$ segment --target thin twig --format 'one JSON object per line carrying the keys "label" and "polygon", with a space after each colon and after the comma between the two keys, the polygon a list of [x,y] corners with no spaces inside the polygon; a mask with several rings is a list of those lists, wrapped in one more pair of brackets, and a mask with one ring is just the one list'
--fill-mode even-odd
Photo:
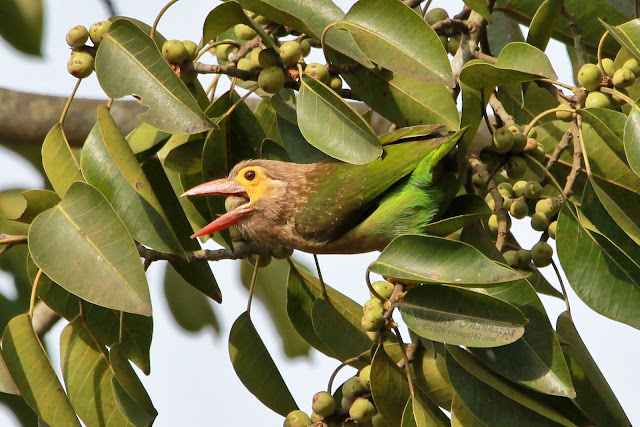
{"label": "thin twig", "polygon": [[515,119],[507,112],[502,103],[493,92],[489,98],[488,102],[494,111],[494,113],[506,126],[510,125],[515,124]]}
{"label": "thin twig", "polygon": [[29,314],[30,319],[33,319],[34,312],[36,303],[38,286],[40,282],[41,277],[43,273],[42,269],[38,269],[38,271],[35,277],[32,288],[30,297]]}
{"label": "thin twig", "polygon": [[322,294],[324,299],[328,302],[331,303],[325,284],[324,279],[323,281],[321,270],[319,264],[318,258],[316,254],[313,254],[313,256],[319,280],[320,280]]}
{"label": "thin twig", "polygon": [[585,143],[582,130],[582,119],[580,115],[576,115],[576,122],[578,130],[578,137],[580,144],[582,153],[582,157],[584,161],[586,173],[590,178],[592,174],[589,161],[587,151],[586,153]]}
{"label": "thin twig", "polygon": [[236,77],[246,81],[257,81],[259,71],[249,71],[241,70],[234,66],[228,65],[207,64],[199,62],[188,62],[181,65],[185,72],[193,70],[201,74],[225,74],[231,77]]}
{"label": "thin twig", "polygon": [[[407,346],[406,353],[408,362],[412,364],[416,351],[422,346],[422,342],[420,336],[414,335],[412,342]],[[404,368],[405,364],[404,358],[396,364],[400,368]]]}
{"label": "thin twig", "polygon": [[562,11],[563,15],[567,21],[568,26],[572,34],[574,43],[574,47],[577,53],[579,67],[580,67],[588,62],[588,57],[585,46],[583,36],[579,28],[576,16],[572,13],[568,11],[566,7],[563,6]]}
{"label": "thin twig", "polygon": [[449,18],[435,23],[430,27],[439,35],[442,35],[447,37],[451,37],[458,34],[469,34],[469,29],[466,23],[461,20]]}
{"label": "thin twig", "polygon": [[71,103],[74,98],[78,88],[82,80],[81,78],[76,80],[76,82],[72,91],[66,103],[62,113],[59,121],[60,127],[62,127],[67,114],[71,105]]}
{"label": "thin twig", "polygon": [[[547,162],[546,169],[550,171],[559,159],[561,155],[568,147],[570,142],[573,137],[573,133],[571,128],[569,128],[562,137],[558,144],[555,146],[554,151]],[[545,176],[540,183],[543,187],[548,181],[548,178],[549,177]]]}
{"label": "thin twig", "polygon": [[118,15],[118,14],[111,0],[102,0],[106,7],[110,16],[114,16]]}
{"label": "thin twig", "polygon": [[177,2],[179,0],[172,0],[164,6],[160,11],[157,16],[152,26],[150,33],[150,38],[154,40],[155,32],[160,20],[163,15],[168,9],[171,6]]}
{"label": "thin twig", "polygon": [[255,259],[255,263],[250,285],[248,302],[247,303],[247,310],[246,310],[248,314],[250,313],[252,298],[254,294],[258,271],[259,270],[259,266],[261,259],[260,260],[261,255],[257,255]]}
{"label": "thin twig", "polygon": [[327,392],[331,394],[332,386],[333,386],[333,382],[337,374],[343,367],[347,366],[351,363],[355,362],[359,360],[359,355],[358,357],[354,357],[349,359],[347,359],[340,364],[333,372],[330,377],[327,388]]}
{"label": "thin twig", "polygon": [[[202,250],[187,252],[186,257],[189,262],[208,261],[233,260],[244,259],[251,255],[257,255],[266,253],[265,248],[253,243],[247,243],[246,245],[242,245],[234,251],[229,249],[207,250]],[[137,247],[139,255],[150,263],[161,260],[174,261],[181,261],[185,258],[175,254],[162,252],[147,248],[141,244]]]}
{"label": "thin twig", "polygon": [[409,387],[410,395],[414,398],[414,388],[410,370],[408,357],[405,345],[403,341],[398,327],[394,327],[394,332],[397,336],[403,357]]}
{"label": "thin twig", "polygon": [[23,235],[16,235],[0,234],[0,245],[6,245],[10,246],[22,244],[27,244],[28,242],[27,236]]}
{"label": "thin twig", "polygon": [[503,198],[497,188],[495,181],[491,179],[484,163],[475,156],[471,156],[469,163],[473,169],[487,185],[488,192],[493,198],[495,206],[494,211],[496,212],[498,220],[498,230],[496,242],[496,249],[501,250],[505,243],[507,235],[508,221],[508,215],[503,205]]}
{"label": "thin twig", "polygon": [[551,264],[554,269],[560,285],[564,298],[567,310],[567,312],[571,318],[571,311],[567,293],[559,270],[556,264],[553,260],[551,260]]}

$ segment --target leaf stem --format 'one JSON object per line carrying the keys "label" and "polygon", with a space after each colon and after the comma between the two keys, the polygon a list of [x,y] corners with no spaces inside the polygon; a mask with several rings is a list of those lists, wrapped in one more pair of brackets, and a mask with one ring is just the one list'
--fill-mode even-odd
{"label": "leaf stem", "polygon": [[368,288],[371,294],[377,298],[383,303],[387,300],[378,293],[372,286],[370,279],[370,273],[369,266],[366,271],[365,276],[365,280]]}
{"label": "leaf stem", "polygon": [[409,364],[409,360],[407,354],[406,347],[403,341],[398,327],[394,327],[393,329],[398,339],[401,350],[403,357],[410,393],[411,397],[414,398],[415,394],[414,387],[411,376],[411,372]]}
{"label": "leaf stem", "polygon": [[322,294],[324,299],[328,302],[331,303],[325,284],[325,283],[322,277],[321,269],[320,268],[318,259],[317,254],[313,254],[313,256],[316,268],[320,282]]}
{"label": "leaf stem", "polygon": [[582,127],[582,120],[580,115],[577,115],[576,120],[577,120],[578,134],[579,141],[582,151],[582,155],[585,165],[585,167],[588,177],[591,177],[592,174],[588,157],[586,150]]}
{"label": "leaf stem", "polygon": [[340,364],[333,372],[330,377],[327,388],[327,391],[330,395],[332,390],[333,382],[338,372],[343,368],[351,363],[355,362],[359,360],[359,357],[352,357],[354,358],[347,359]]}
{"label": "leaf stem", "polygon": [[566,111],[574,113],[576,111],[573,109],[562,108],[558,107],[559,108],[554,108],[544,111],[532,119],[530,123],[526,126],[523,132],[527,136],[533,127],[539,120],[547,115],[562,111]]}
{"label": "leaf stem", "polygon": [[123,342],[124,328],[124,313],[125,312],[121,311],[119,313],[119,329],[118,342],[121,343]]}
{"label": "leaf stem", "polygon": [[597,57],[598,65],[602,71],[601,65],[602,59],[602,47],[607,36],[609,35],[609,30],[605,31],[600,40],[598,44],[597,51]]}
{"label": "leaf stem", "polygon": [[564,283],[560,274],[560,272],[554,260],[551,260],[551,264],[553,268],[554,269],[560,285],[564,298],[567,310],[567,312],[571,318],[571,311],[569,302],[568,297]]}
{"label": "leaf stem", "polygon": [[70,107],[72,101],[82,80],[83,79],[77,79],[77,80],[73,89],[66,103],[60,118],[59,122],[61,129],[62,127],[65,119]]}
{"label": "leaf stem", "polygon": [[601,87],[600,90],[601,92],[616,96],[620,98],[633,108],[634,108],[640,112],[640,108],[633,99],[618,90],[606,87]]}
{"label": "leaf stem", "polygon": [[257,255],[256,258],[249,291],[249,296],[247,304],[247,314],[250,314],[251,305],[257,279],[257,276],[259,268],[260,259],[260,255]]}
{"label": "leaf stem", "polygon": [[168,9],[179,0],[172,0],[164,6],[160,11],[157,16],[152,26],[150,33],[150,39],[154,39],[157,27],[161,18]]}
{"label": "leaf stem", "polygon": [[34,310],[37,297],[37,292],[38,286],[40,282],[40,279],[43,273],[42,269],[38,269],[38,271],[35,277],[30,297],[29,314],[30,319],[33,319]]}

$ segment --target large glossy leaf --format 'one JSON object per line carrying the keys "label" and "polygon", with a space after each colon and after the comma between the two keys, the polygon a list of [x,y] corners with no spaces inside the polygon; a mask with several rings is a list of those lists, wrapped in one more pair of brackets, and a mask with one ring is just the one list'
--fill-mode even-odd
{"label": "large glossy leaf", "polygon": [[375,353],[372,361],[371,376],[371,392],[377,409],[389,426],[397,426],[401,425],[403,413],[403,409],[410,396],[407,380],[406,373],[399,368],[386,352],[383,346],[379,346]]}
{"label": "large glossy leaf", "polygon": [[413,378],[415,384],[429,396],[431,400],[441,407],[446,408],[450,407],[453,397],[455,393],[449,380],[446,368],[444,344],[435,342],[422,338],[420,347],[415,354],[412,364],[414,377]]}
{"label": "large glossy leaf", "polygon": [[511,343],[519,339],[524,332],[525,316],[515,307],[498,299],[479,293],[463,289],[432,284],[415,287],[406,293],[400,309],[402,317],[410,330],[423,337],[439,342],[476,347],[495,347]]}
{"label": "large glossy leaf", "polygon": [[486,4],[483,0],[463,0],[466,5],[473,10],[478,13],[484,18],[491,24],[493,20],[493,17]]}
{"label": "large glossy leaf", "polygon": [[156,153],[161,147],[161,145],[167,141],[171,135],[156,128],[146,123],[142,123],[126,136],[128,144],[138,160],[141,161]]}
{"label": "large glossy leaf", "polygon": [[405,235],[395,239],[387,246],[378,259],[368,268],[373,272],[384,276],[388,276],[403,280],[428,283],[449,283],[461,286],[495,285],[499,283],[519,279],[519,274],[512,270],[496,264],[476,249],[464,243],[431,236]]}
{"label": "large glossy leaf", "polygon": [[194,134],[215,127],[204,114],[187,88],[164,60],[154,42],[137,25],[125,20],[116,20],[101,43],[96,56],[95,66],[98,79],[102,88],[109,97],[118,98],[133,94],[139,96],[144,104],[149,106],[149,110],[138,116],[140,120],[168,133]]}
{"label": "large glossy leaf", "polygon": [[460,80],[470,87],[477,89],[488,87],[500,86],[512,83],[521,83],[542,78],[555,80],[557,77],[547,56],[540,50],[526,43],[516,42],[507,45],[502,49],[495,65],[476,60],[471,61],[466,64],[460,74]]}
{"label": "large glossy leaf", "polygon": [[631,426],[630,422],[612,390],[593,359],[577,331],[568,312],[564,312],[558,318],[556,328],[562,341],[562,345],[576,389],[576,397],[574,401],[597,425],[606,425],[612,423],[619,426]]}
{"label": "large glossy leaf", "polygon": [[546,394],[574,397],[575,393],[567,366],[563,357],[560,345],[550,323],[543,305],[533,287],[526,280],[522,279],[518,281],[490,288],[486,288],[479,290],[516,306],[526,317],[528,322],[525,328],[525,332],[520,340],[505,346],[489,349],[481,349],[475,348],[469,349],[489,368],[508,379]]}
{"label": "large glossy leaf", "polygon": [[465,225],[482,218],[488,218],[492,212],[486,203],[481,197],[474,195],[462,195],[453,199],[449,207],[442,218],[429,224],[424,228],[427,233],[432,235],[445,236],[464,227]]}
{"label": "large glossy leaf", "polygon": [[561,15],[564,4],[564,0],[545,0],[540,6],[536,12],[530,24],[526,42],[543,51],[545,50],[555,27],[557,20]]}
{"label": "large glossy leaf", "polygon": [[488,425],[503,425],[536,426],[544,425],[555,426],[559,424],[567,426],[589,425],[586,416],[568,399],[541,394],[524,388],[506,380],[486,367],[470,353],[458,347],[447,345],[447,354],[446,359],[449,376],[457,394],[470,411],[479,419]]}
{"label": "large glossy leaf", "polygon": [[640,19],[635,19],[617,26],[611,22],[606,22],[599,18],[600,22],[618,42],[622,46],[628,50],[636,59],[640,60]]}
{"label": "large glossy leaf", "polygon": [[[351,34],[362,51],[374,62],[382,67],[414,79],[430,81],[453,87],[454,83],[450,65],[446,52],[435,31],[417,14],[400,2],[381,0],[360,0],[353,5],[343,20],[336,24],[336,28],[345,29]],[[407,31],[399,31],[402,27]]]}
{"label": "large glossy leaf", "polygon": [[10,43],[13,47],[22,52],[31,55],[41,56],[41,49],[43,29],[43,7],[42,0],[6,0],[0,3],[0,36]]}
{"label": "large glossy leaf", "polygon": [[74,410],[57,377],[45,352],[34,331],[28,314],[22,314],[12,319],[5,328],[2,337],[2,355],[22,397],[39,416],[50,425],[80,426]]}
{"label": "large glossy leaf", "polygon": [[515,41],[524,42],[525,40],[521,28],[518,23],[509,18],[498,8],[494,7],[492,14],[493,22],[486,27],[487,31],[487,37],[493,54],[498,55],[505,46],[510,43]]}
{"label": "large glossy leaf", "polygon": [[78,164],[71,151],[69,144],[63,130],[58,122],[48,133],[42,145],[42,164],[48,178],[57,194],[61,197],[63,197],[71,185],[77,181],[84,181]]}
{"label": "large glossy leaf", "polygon": [[[624,142],[624,152],[622,155],[626,154],[626,160],[633,171],[640,176],[640,111],[636,108],[632,108],[625,123],[624,128],[623,140]],[[621,160],[625,161],[624,156]]]}
{"label": "large glossy leaf", "polygon": [[27,203],[25,209],[20,216],[15,219],[17,221],[30,224],[37,215],[55,206],[61,200],[57,193],[47,190],[28,190],[21,192]]}
{"label": "large glossy leaf", "polygon": [[4,360],[1,349],[0,350],[0,392],[5,393],[17,395],[20,393],[15,382],[12,378]]}
{"label": "large glossy leaf", "polygon": [[79,317],[65,327],[60,338],[60,360],[63,377],[66,385],[70,400],[75,410],[86,425],[126,426],[131,425],[119,409],[116,403],[112,387],[112,379],[114,375],[108,361],[100,350],[83,324]]}
{"label": "large glossy leaf", "polygon": [[168,219],[150,183],[106,107],[102,105],[98,107],[98,125],[92,129],[82,150],[81,167],[87,182],[95,187],[105,196],[135,240],[154,249],[184,256],[184,251],[168,223]]}
{"label": "large glossy leaf", "polygon": [[[592,108],[588,109],[581,109],[577,110],[584,122],[588,123],[598,135],[616,155],[621,161],[626,163],[625,148],[623,141],[623,134],[627,117],[625,114],[609,109],[601,109]],[[585,141],[585,143],[590,143],[590,141]]]}
{"label": "large glossy leaf", "polygon": [[260,400],[263,404],[284,417],[291,411],[298,408],[281,375],[263,343],[250,318],[249,313],[245,312],[236,319],[230,331],[229,344],[229,353],[235,371],[246,388]]}
{"label": "large glossy leaf", "polygon": [[366,104],[388,120],[400,127],[428,124],[443,124],[447,126],[447,130],[455,131],[460,128],[457,108],[455,102],[447,88],[441,84],[414,80],[387,70],[374,69],[374,70],[361,69],[353,73],[346,74],[342,76],[345,80],[359,95]]}
{"label": "large glossy leaf", "polygon": [[456,394],[453,399],[451,406],[451,427],[486,427],[487,425],[474,415],[471,411],[465,404],[460,397]]}
{"label": "large glossy leaf", "polygon": [[255,30],[261,37],[263,43],[268,46],[277,50],[278,46],[273,39],[267,34],[262,26],[258,24],[245,13],[240,5],[234,1],[228,1],[218,6],[210,12],[205,20],[203,28],[203,43],[208,43],[216,38],[222,33],[237,24],[244,24],[249,26]]}
{"label": "large glossy leaf", "polygon": [[304,73],[298,99],[297,118],[301,133],[309,143],[325,153],[344,162],[361,165],[373,161],[382,154],[382,148],[376,134],[368,123],[354,109],[326,85]]}
{"label": "large glossy leaf", "polygon": [[640,267],[636,264],[637,256],[633,256],[636,250],[630,254],[627,248],[616,246],[616,239],[620,237],[617,227],[603,208],[598,207],[599,203],[597,197],[590,196],[585,191],[586,196],[583,200],[583,205],[587,204],[587,209],[593,208],[590,219],[599,223],[598,229],[585,218],[578,221],[573,213],[568,210],[573,208],[565,205],[559,214],[557,247],[559,259],[572,287],[578,296],[594,310],[605,316],[628,324],[640,329]]}
{"label": "large glossy leaf", "polygon": [[589,180],[589,184],[598,199],[599,202],[618,227],[619,226],[626,234],[626,235],[638,245],[640,245],[640,229],[634,220],[632,220],[608,194],[593,180]]}
{"label": "large glossy leaf", "polygon": [[[73,184],[61,202],[55,207],[39,215],[33,222],[29,232],[29,249],[36,264],[54,281],[70,292],[92,303],[115,309],[149,316],[151,312],[150,298],[145,276],[135,244],[124,226],[105,198],[93,187],[87,184],[78,182]],[[94,282],[86,280],[93,277]]]}

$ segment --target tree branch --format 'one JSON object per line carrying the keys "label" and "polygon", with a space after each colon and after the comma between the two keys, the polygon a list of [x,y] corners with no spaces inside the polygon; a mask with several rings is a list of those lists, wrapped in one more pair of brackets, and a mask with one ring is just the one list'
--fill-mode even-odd
{"label": "tree branch", "polygon": [[584,43],[583,37],[578,25],[576,15],[568,11],[566,7],[562,7],[562,13],[566,20],[573,37],[574,43],[574,47],[576,50],[578,59],[579,67],[580,67],[588,62],[588,57]]}

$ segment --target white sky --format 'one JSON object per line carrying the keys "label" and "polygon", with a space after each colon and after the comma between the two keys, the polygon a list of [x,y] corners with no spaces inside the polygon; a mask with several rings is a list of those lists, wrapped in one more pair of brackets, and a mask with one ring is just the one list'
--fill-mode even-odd
{"label": "white sky", "polygon": [[[211,264],[224,296],[224,304],[214,307],[223,325],[222,335],[216,339],[210,330],[194,335],[183,333],[171,318],[162,293],[162,285],[159,280],[163,268],[155,265],[150,268],[150,285],[154,308],[154,335],[151,349],[152,375],[142,378],[160,415],[156,421],[155,426],[204,425],[245,426],[250,425],[280,425],[284,419],[265,407],[243,387],[237,378],[229,361],[227,346],[228,333],[233,321],[245,310],[247,293],[237,279],[238,263],[226,261]],[[0,68],[0,86],[4,88],[63,96],[67,97],[76,81],[65,70],[69,52],[64,40],[67,29],[79,24],[87,25],[109,18],[102,2],[95,0],[79,3],[45,0],[44,58],[31,58],[18,54],[0,38],[0,56],[4,65]],[[640,408],[637,404],[637,386],[640,382],[640,371],[637,367],[637,356],[640,352],[639,332],[632,328],[609,320],[595,313],[583,304],[573,292],[569,291],[574,320],[582,337],[626,411],[633,425],[640,422]],[[301,409],[309,412],[313,393],[324,389],[331,373],[339,363],[316,352],[309,357],[291,361],[285,358],[278,338],[265,311],[258,302],[253,305],[252,318]],[[321,256],[320,261],[327,282],[361,303],[368,299],[364,276],[366,266],[377,257],[374,253],[355,256]],[[159,30],[168,38],[200,40],[202,23],[214,2],[185,0],[173,5],[160,23]],[[0,146],[0,188],[42,188],[42,181],[27,164]],[[166,0],[137,2],[114,0],[119,13],[151,24]],[[547,51],[561,82],[572,82],[564,48],[557,43],[552,43]],[[104,97],[94,76],[84,80],[78,93],[78,97]],[[59,333],[64,325],[61,321],[47,337],[54,365],[60,363],[56,355]],[[554,326],[557,317],[564,309],[564,304],[555,299],[542,297]],[[461,9],[462,1],[435,0],[432,5],[446,8],[453,14]],[[17,425],[16,421],[8,411],[0,406],[0,425]],[[527,248],[539,239],[538,233],[530,233],[520,241]],[[529,228],[525,221],[515,221],[515,230],[519,237]],[[346,368],[338,379],[345,379],[356,371]],[[343,0],[336,2],[346,11],[353,2]],[[551,268],[544,271],[553,284],[557,285]],[[0,276],[0,289],[7,289],[6,276]]]}

